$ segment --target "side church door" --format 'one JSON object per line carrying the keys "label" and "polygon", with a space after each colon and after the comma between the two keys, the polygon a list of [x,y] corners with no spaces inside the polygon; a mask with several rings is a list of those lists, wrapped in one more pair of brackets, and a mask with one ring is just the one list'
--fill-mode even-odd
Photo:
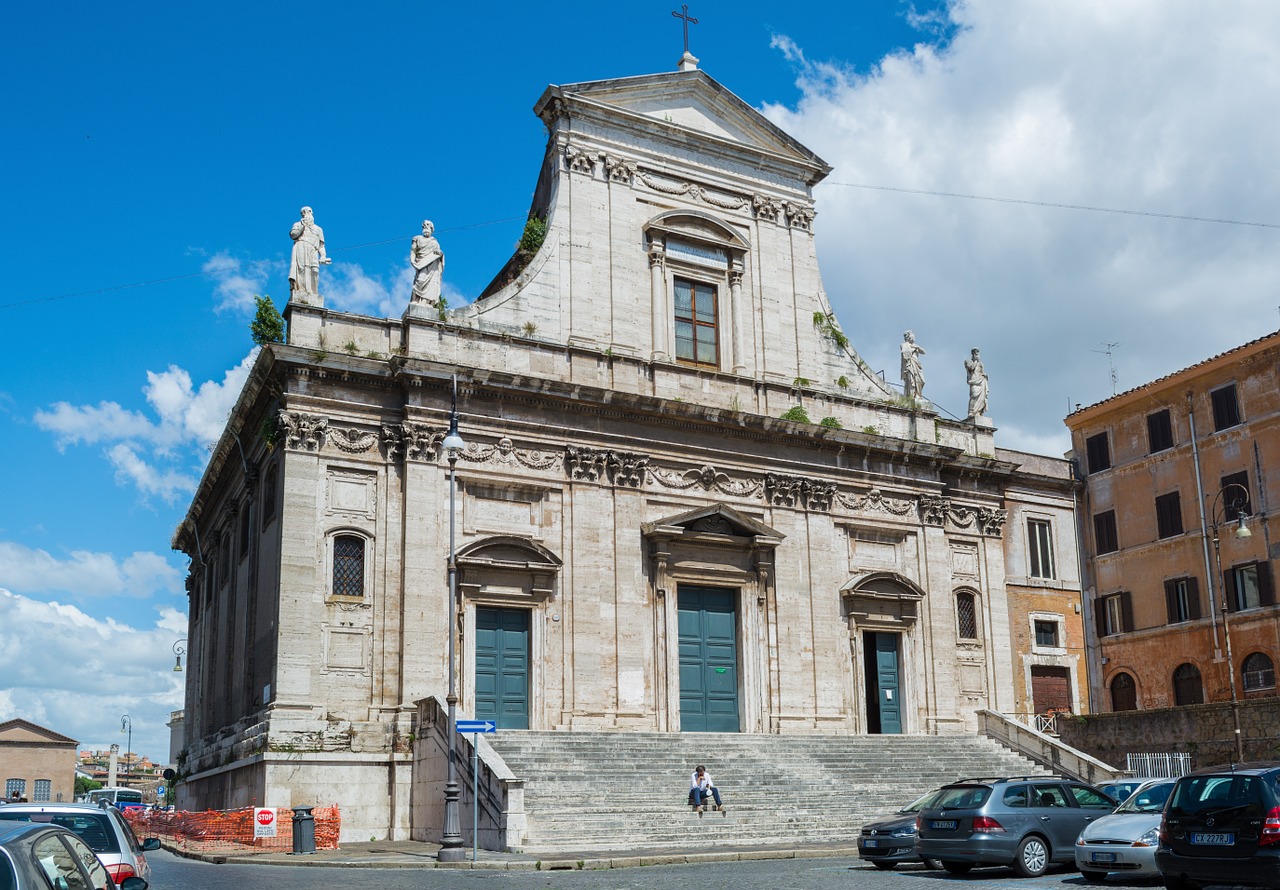
{"label": "side church door", "polygon": [[506,609],[479,607],[476,611],[475,668],[475,719],[496,721],[500,729],[529,729],[529,676],[530,668],[529,611],[521,609]]}
{"label": "side church door", "polygon": [[678,618],[680,681],[680,712],[681,730],[685,732],[739,732],[739,722],[735,590],[681,585],[678,589]]}

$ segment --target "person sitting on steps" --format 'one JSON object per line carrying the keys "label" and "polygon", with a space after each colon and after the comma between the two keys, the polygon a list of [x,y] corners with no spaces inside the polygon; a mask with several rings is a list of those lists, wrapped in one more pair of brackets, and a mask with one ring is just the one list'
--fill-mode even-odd
{"label": "person sitting on steps", "polygon": [[691,776],[690,803],[694,810],[701,816],[704,811],[706,798],[710,796],[714,801],[715,809],[726,815],[719,791],[712,781],[711,777],[703,765],[697,765]]}

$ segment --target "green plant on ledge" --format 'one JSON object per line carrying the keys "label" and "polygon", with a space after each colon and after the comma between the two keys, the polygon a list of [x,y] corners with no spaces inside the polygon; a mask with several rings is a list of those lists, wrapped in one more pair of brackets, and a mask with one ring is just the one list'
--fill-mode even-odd
{"label": "green plant on ledge", "polygon": [[447,320],[448,302],[446,297],[442,294],[437,307],[437,316],[439,320],[443,321]]}
{"label": "green plant on ledge", "polygon": [[802,377],[796,377],[793,381],[793,386],[797,388],[801,388],[810,386],[811,382],[808,378]]}
{"label": "green plant on ledge", "polygon": [[836,418],[832,416],[825,416],[819,422],[820,426],[832,429],[842,429],[842,423]]}
{"label": "green plant on ledge", "polygon": [[354,356],[358,354],[358,347],[354,340],[347,342],[343,349],[349,354]]}
{"label": "green plant on ledge", "polygon": [[522,331],[526,337],[533,337],[537,331],[537,324],[529,320],[522,325]]}
{"label": "green plant on ledge", "polygon": [[266,295],[259,296],[255,295],[256,315],[250,325],[252,341],[257,345],[261,346],[271,343],[283,342],[285,331],[284,321],[281,315],[275,307],[270,297]]}
{"label": "green plant on ledge", "polygon": [[841,375],[835,382],[837,386],[841,389],[848,389],[850,385],[849,381],[847,376]]}
{"label": "green plant on ledge", "polygon": [[862,427],[862,432],[869,435],[879,435],[880,433],[879,429],[874,425],[866,425]]}
{"label": "green plant on ledge", "polygon": [[802,405],[795,405],[781,415],[779,419],[795,422],[812,423],[805,409]]}

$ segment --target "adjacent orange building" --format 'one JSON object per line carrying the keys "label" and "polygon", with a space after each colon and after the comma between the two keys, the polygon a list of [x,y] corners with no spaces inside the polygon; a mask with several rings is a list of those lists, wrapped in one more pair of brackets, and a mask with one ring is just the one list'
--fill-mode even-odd
{"label": "adjacent orange building", "polygon": [[1073,456],[1085,483],[1078,514],[1093,712],[1133,710],[1276,695],[1275,666],[1280,654],[1280,608],[1276,604],[1272,562],[1280,553],[1273,513],[1280,500],[1280,335],[1279,331],[1071,414],[1065,419],[1072,436]]}

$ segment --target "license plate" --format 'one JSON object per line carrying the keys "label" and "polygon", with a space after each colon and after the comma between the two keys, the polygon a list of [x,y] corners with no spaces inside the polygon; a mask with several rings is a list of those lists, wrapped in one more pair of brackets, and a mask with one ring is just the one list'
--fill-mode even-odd
{"label": "license plate", "polygon": [[957,826],[957,820],[932,820],[929,826],[934,829],[955,829]]}
{"label": "license plate", "polygon": [[1228,846],[1233,845],[1233,834],[1229,833],[1192,833],[1190,837],[1191,843],[1197,845],[1205,845]]}
{"label": "license plate", "polygon": [[863,846],[870,848],[874,848],[878,846],[878,841],[875,839],[867,839],[863,841]]}
{"label": "license plate", "polygon": [[1116,853],[1093,852],[1091,857],[1091,861],[1096,862],[1114,863],[1116,860]]}

